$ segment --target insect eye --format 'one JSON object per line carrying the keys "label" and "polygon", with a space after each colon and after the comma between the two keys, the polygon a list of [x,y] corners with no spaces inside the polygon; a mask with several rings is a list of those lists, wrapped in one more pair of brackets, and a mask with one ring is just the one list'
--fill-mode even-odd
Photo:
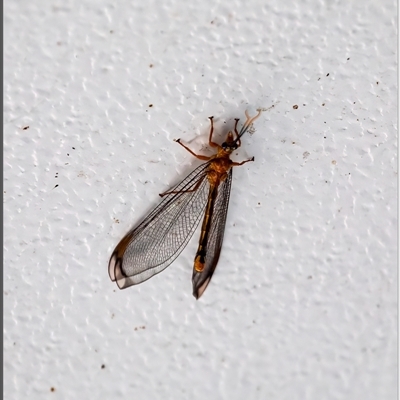
{"label": "insect eye", "polygon": [[226,143],[228,142],[223,142],[225,143],[222,143],[221,147],[226,151],[228,150],[232,151],[237,149],[238,147],[236,143],[234,142],[230,144]]}

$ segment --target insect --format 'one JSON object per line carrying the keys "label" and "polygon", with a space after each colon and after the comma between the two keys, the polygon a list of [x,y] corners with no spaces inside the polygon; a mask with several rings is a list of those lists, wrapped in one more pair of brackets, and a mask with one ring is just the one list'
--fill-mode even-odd
{"label": "insect", "polygon": [[241,145],[241,138],[249,129],[262,112],[261,108],[256,116],[250,117],[246,111],[246,120],[239,133],[237,129],[239,119],[235,119],[234,133],[229,130],[225,142],[221,145],[214,143],[212,138],[214,130],[213,117],[209,117],[210,121],[209,145],[216,150],[216,154],[210,157],[197,154],[179,140],[175,141],[197,158],[205,162],[194,170],[182,181],[170,190],[160,194],[163,199],[145,218],[142,222],[129,231],[116,247],[111,256],[108,267],[111,280],[116,282],[119,288],[123,289],[143,282],[167,268],[178,256],[185,247],[196,229],[203,214],[203,219],[198,249],[195,256],[192,279],[194,297],[198,299],[204,292],[211,279],[217,265],[221,250],[223,239],[232,180],[232,167],[240,166],[250,161],[254,161],[254,157],[241,162],[235,162],[230,159],[230,154]]}

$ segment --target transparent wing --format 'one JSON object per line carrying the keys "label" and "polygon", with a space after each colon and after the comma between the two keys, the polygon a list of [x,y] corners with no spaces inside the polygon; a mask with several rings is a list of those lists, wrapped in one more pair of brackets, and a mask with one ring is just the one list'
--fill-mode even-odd
{"label": "transparent wing", "polygon": [[162,201],[154,210],[150,212],[140,224],[129,231],[116,247],[109,261],[109,273],[111,280],[116,282],[120,289],[128,287],[142,282],[161,272],[172,263],[184,248],[193,234],[203,213],[207,202],[209,185],[207,175],[208,161],[194,170],[179,184],[169,191],[173,192],[164,196]]}
{"label": "transparent wing", "polygon": [[211,217],[210,232],[206,246],[205,266],[203,271],[199,272],[193,269],[192,283],[193,285],[193,295],[197,299],[202,295],[211,279],[219,259],[220,254],[223,241],[231,188],[232,176],[232,169],[230,169],[227,177],[217,188],[218,191]]}

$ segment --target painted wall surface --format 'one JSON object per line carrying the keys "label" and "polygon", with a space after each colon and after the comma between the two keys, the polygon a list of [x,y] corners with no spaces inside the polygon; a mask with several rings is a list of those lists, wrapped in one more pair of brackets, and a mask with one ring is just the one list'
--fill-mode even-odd
{"label": "painted wall surface", "polygon": [[[4,8],[4,320],[4,397],[10,399],[173,399],[389,400],[397,397],[397,25],[395,1],[211,1],[195,2],[178,0],[154,1],[8,1]],[[199,233],[167,270],[141,285],[121,291],[109,279],[107,266],[112,250],[125,233],[159,202],[159,196],[200,163],[172,140],[180,138],[198,153],[208,154],[209,116],[214,115],[218,142],[245,112],[273,106],[254,123],[254,134],[246,134],[233,158],[238,161],[254,156],[256,161],[235,169],[222,255],[212,281],[200,301],[191,296],[191,273]]]}

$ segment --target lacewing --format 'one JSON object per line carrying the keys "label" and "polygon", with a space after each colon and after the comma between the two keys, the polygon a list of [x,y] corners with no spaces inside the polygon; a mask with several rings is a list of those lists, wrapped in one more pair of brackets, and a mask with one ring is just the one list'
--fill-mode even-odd
{"label": "lacewing", "polygon": [[186,246],[197,227],[203,215],[203,219],[198,249],[194,260],[192,280],[194,297],[198,299],[204,292],[211,279],[217,265],[222,246],[232,180],[232,168],[254,160],[254,157],[241,162],[235,162],[230,159],[231,153],[241,146],[241,138],[250,128],[255,119],[259,117],[262,112],[261,108],[256,116],[250,117],[246,111],[246,120],[239,133],[237,129],[239,119],[235,119],[234,132],[229,131],[225,141],[222,145],[213,142],[212,138],[214,129],[213,122],[213,117],[209,117],[211,124],[209,136],[209,145],[216,150],[216,154],[210,157],[196,154],[178,139],[175,141],[197,158],[205,162],[194,170],[181,182],[170,190],[160,194],[163,199],[145,218],[142,222],[129,231],[116,247],[111,256],[108,268],[111,280],[116,282],[119,288],[123,289],[143,282],[164,270],[174,261]]}

